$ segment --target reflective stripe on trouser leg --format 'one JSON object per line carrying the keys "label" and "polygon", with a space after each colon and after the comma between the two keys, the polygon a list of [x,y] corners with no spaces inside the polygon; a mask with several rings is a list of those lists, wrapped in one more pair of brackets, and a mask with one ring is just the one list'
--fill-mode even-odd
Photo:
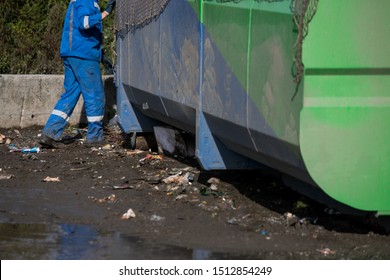
{"label": "reflective stripe on trouser leg", "polygon": [[63,60],[64,66],[64,87],[65,91],[57,102],[43,130],[43,134],[55,140],[59,140],[79,99],[81,92],[81,90],[78,82],[70,64],[66,58]]}
{"label": "reflective stripe on trouser leg", "polygon": [[75,58],[68,58],[77,76],[83,97],[88,123],[88,129],[86,142],[102,141],[104,139],[103,126],[103,120],[105,105],[105,95],[99,62],[79,59]]}

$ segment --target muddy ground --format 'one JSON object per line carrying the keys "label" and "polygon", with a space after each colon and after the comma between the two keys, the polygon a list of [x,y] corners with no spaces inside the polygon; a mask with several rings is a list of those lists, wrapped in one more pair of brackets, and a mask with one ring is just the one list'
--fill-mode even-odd
{"label": "muddy ground", "polygon": [[[4,138],[0,147],[0,252],[1,259],[30,259],[51,258],[50,255],[24,252],[29,245],[23,240],[23,246],[18,246],[19,237],[36,230],[36,226],[77,225],[91,227],[102,236],[106,236],[105,245],[99,246],[100,239],[95,237],[79,241],[95,245],[96,250],[88,255],[73,255],[73,258],[120,259],[186,259],[195,257],[190,254],[157,254],[158,248],[180,248],[208,253],[203,258],[230,259],[390,259],[390,236],[379,227],[365,218],[344,215],[315,202],[284,186],[278,174],[259,171],[226,171],[210,172],[202,171],[193,158],[155,154],[156,149],[150,150],[143,137],[137,138],[137,150],[125,149],[121,132],[116,126],[105,130],[109,144],[96,148],[87,147],[79,140],[56,149],[42,150],[38,153],[11,152],[11,148],[36,147],[41,127],[25,129],[0,129],[0,133],[11,140]],[[99,253],[104,246],[110,247],[110,237],[119,235],[129,239],[148,244],[155,248],[154,253],[148,253],[146,248],[135,255],[120,246],[103,254]],[[70,127],[64,135],[75,136],[77,131]],[[40,251],[45,246],[45,241],[40,240]],[[119,255],[114,250],[124,250]]]}

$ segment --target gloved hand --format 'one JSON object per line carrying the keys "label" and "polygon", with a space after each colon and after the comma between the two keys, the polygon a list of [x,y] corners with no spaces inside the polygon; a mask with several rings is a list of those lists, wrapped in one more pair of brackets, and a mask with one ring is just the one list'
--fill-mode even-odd
{"label": "gloved hand", "polygon": [[106,7],[105,11],[109,14],[111,14],[116,5],[116,0],[109,0],[109,1]]}

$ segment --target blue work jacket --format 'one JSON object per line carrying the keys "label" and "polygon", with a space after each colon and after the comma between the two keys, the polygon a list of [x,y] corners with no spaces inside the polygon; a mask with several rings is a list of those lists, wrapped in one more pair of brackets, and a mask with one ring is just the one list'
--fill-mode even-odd
{"label": "blue work jacket", "polygon": [[61,43],[60,52],[61,57],[75,57],[90,60],[101,61],[102,57],[102,34],[103,28],[100,8],[97,0],[71,0],[68,7],[64,24]]}

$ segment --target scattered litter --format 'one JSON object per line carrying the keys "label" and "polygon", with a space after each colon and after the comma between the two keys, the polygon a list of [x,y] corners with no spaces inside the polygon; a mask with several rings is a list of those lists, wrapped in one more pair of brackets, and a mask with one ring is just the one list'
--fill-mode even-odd
{"label": "scattered litter", "polygon": [[14,152],[31,153],[38,153],[40,152],[40,148],[39,147],[29,148],[17,148],[14,144],[10,144],[9,147],[10,152]]}
{"label": "scattered litter", "polygon": [[135,218],[136,216],[133,210],[131,208],[127,210],[127,212],[122,215],[121,219],[125,219],[126,220],[131,218]]}
{"label": "scattered litter", "polygon": [[168,193],[172,192],[176,192],[179,188],[179,186],[168,186],[166,190]]}
{"label": "scattered litter", "polygon": [[295,215],[289,212],[287,212],[283,214],[283,216],[286,220],[287,225],[290,226],[294,226],[299,222],[299,218]]}
{"label": "scattered litter", "polygon": [[234,217],[228,220],[227,221],[228,224],[235,225],[240,224],[238,223],[245,224],[243,223],[248,222],[249,218],[250,220],[252,215],[249,213],[242,216],[243,215],[241,215]]}
{"label": "scattered litter", "polygon": [[189,183],[189,179],[190,173],[188,172],[184,175],[183,176],[181,170],[180,172],[174,175],[172,175],[164,179],[163,180],[164,183],[169,184],[176,183],[174,184],[181,185],[185,185]]}
{"label": "scattered litter", "polygon": [[96,202],[101,203],[109,202],[111,203],[116,201],[116,197],[115,194],[112,194],[107,197],[102,198],[100,199],[96,199]]}
{"label": "scattered litter", "polygon": [[234,199],[230,198],[228,198],[222,197],[222,202],[221,206],[224,206],[224,208],[236,210],[237,208],[235,204],[235,203]]}
{"label": "scattered litter", "polygon": [[23,154],[23,157],[28,159],[31,160],[38,160],[38,156],[37,158],[34,154],[30,153],[27,153]]}
{"label": "scattered litter", "polygon": [[180,172],[174,175],[172,175],[162,180],[166,184],[177,183],[179,182],[181,178],[181,174],[183,173]]}
{"label": "scattered litter", "polygon": [[247,214],[241,217],[242,220],[248,219],[252,216],[249,212],[249,214]]}
{"label": "scattered litter", "polygon": [[191,174],[188,172],[183,176],[182,177],[179,184],[182,185],[192,184],[191,183],[190,181],[189,178]]}
{"label": "scattered litter", "polygon": [[298,200],[295,204],[295,209],[304,209],[309,207],[310,206],[306,203],[300,200]]}
{"label": "scattered litter", "polygon": [[32,148],[22,149],[22,151],[20,152],[25,153],[38,153],[40,152],[40,148],[39,147],[36,147]]}
{"label": "scattered litter", "polygon": [[126,151],[126,155],[129,156],[133,156],[139,154],[144,153],[144,151],[137,149],[136,150]]}
{"label": "scattered litter", "polygon": [[17,137],[21,137],[21,134],[19,130],[15,129],[14,132],[16,133]]}
{"label": "scattered litter", "polygon": [[259,233],[264,236],[268,235],[270,233],[266,230],[261,230]]}
{"label": "scattered litter", "polygon": [[192,183],[194,180],[194,174],[190,173],[188,175],[188,181]]}
{"label": "scattered litter", "polygon": [[45,182],[60,182],[60,181],[59,177],[50,177],[48,176],[42,180]]}
{"label": "scattered litter", "polygon": [[219,210],[218,206],[208,206],[207,203],[202,202],[197,205],[197,206],[201,208],[206,211],[213,212],[214,212]]}
{"label": "scattered litter", "polygon": [[81,168],[74,168],[68,169],[71,171],[77,171],[86,170],[90,168],[91,167],[85,167]]}
{"label": "scattered litter", "polygon": [[236,218],[234,217],[228,220],[227,221],[228,224],[233,225],[238,225],[239,220]]}
{"label": "scattered litter", "polygon": [[218,187],[214,185],[213,185],[209,187],[203,186],[201,186],[199,190],[198,190],[201,195],[204,196],[214,195],[215,197],[219,197],[223,196],[223,192],[218,192]]}
{"label": "scattered litter", "polygon": [[299,221],[298,221],[300,225],[315,224],[318,222],[318,217],[306,217],[299,219]]}
{"label": "scattered litter", "polygon": [[107,144],[103,146],[102,149],[105,150],[112,150],[113,146],[109,145],[111,144]]}
{"label": "scattered litter", "polygon": [[9,138],[1,134],[0,135],[0,144],[4,144],[8,145],[11,144],[12,141],[11,138]]}
{"label": "scattered litter", "polygon": [[15,176],[10,174],[6,174],[4,175],[0,175],[0,180],[8,180],[14,177]]}
{"label": "scattered litter", "polygon": [[210,187],[211,191],[218,191],[218,189],[217,185],[213,184],[212,183]]}
{"label": "scattered litter", "polygon": [[212,177],[208,179],[207,183],[216,185],[220,184],[220,179],[213,177]]}
{"label": "scattered litter", "polygon": [[199,194],[200,192],[199,188],[194,186],[190,189],[191,192],[195,194]]}
{"label": "scattered litter", "polygon": [[130,185],[126,183],[124,184],[123,184],[119,186],[113,186],[112,189],[114,190],[118,190],[131,189],[135,189],[133,188],[135,187]]}
{"label": "scattered litter", "polygon": [[336,250],[332,250],[328,248],[323,248],[325,249],[317,249],[316,251],[320,252],[322,255],[327,256],[332,254],[332,255],[336,253]]}
{"label": "scattered litter", "polygon": [[150,219],[152,221],[156,221],[157,222],[165,220],[165,218],[157,215],[152,215]]}
{"label": "scattered litter", "polygon": [[282,215],[287,219],[291,219],[295,217],[295,215],[289,212],[287,212]]}
{"label": "scattered litter", "polygon": [[188,195],[182,194],[180,195],[178,195],[175,199],[175,200],[179,200],[184,199],[188,197]]}
{"label": "scattered litter", "polygon": [[200,189],[200,194],[203,196],[208,196],[209,194],[209,193],[206,187],[204,186],[203,185]]}
{"label": "scattered litter", "polygon": [[148,154],[143,158],[138,161],[143,162],[153,160],[158,160],[162,161],[163,159],[164,158],[160,155],[156,155]]}

